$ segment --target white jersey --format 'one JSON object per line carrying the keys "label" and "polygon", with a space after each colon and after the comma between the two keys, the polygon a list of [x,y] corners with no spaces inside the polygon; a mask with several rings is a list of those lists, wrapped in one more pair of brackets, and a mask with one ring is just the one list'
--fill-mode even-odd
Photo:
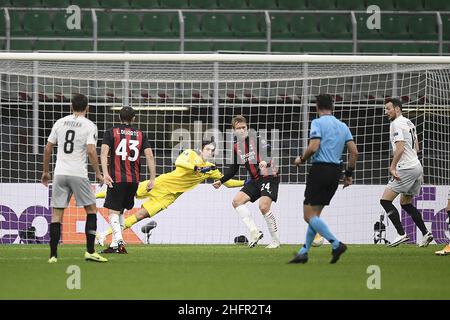
{"label": "white jersey", "polygon": [[51,131],[48,142],[58,145],[57,150],[57,157],[54,175],[64,175],[84,177],[88,177],[87,162],[87,145],[92,144],[96,146],[98,133],[97,126],[90,120],[82,116],[76,116],[72,114],[56,121]]}
{"label": "white jersey", "polygon": [[397,165],[397,169],[406,169],[411,168],[416,166],[421,163],[418,158],[416,149],[417,139],[416,127],[410,120],[402,116],[400,116],[390,123],[390,140],[394,153],[396,149],[396,141],[405,141],[404,152],[401,157]]}

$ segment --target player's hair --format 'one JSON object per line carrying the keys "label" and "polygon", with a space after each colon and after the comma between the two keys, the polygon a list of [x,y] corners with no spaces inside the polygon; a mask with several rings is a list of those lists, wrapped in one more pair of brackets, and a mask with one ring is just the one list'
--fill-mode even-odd
{"label": "player's hair", "polygon": [[120,111],[119,115],[122,122],[131,123],[133,119],[135,116],[135,111],[132,107],[128,106],[124,106]]}
{"label": "player's hair", "polygon": [[389,98],[385,99],[385,104],[390,103],[395,107],[399,107],[401,111],[402,109],[402,103],[400,99],[394,98]]}
{"label": "player's hair", "polygon": [[243,123],[247,124],[247,121],[245,117],[241,115],[238,115],[234,117],[233,118],[231,122],[232,128],[234,129],[237,123],[245,122]]}
{"label": "player's hair", "polygon": [[331,95],[327,94],[318,94],[320,95],[316,96],[316,104],[318,109],[323,110],[333,110],[333,98]]}
{"label": "player's hair", "polygon": [[85,110],[87,108],[88,104],[88,100],[86,96],[82,94],[73,94],[71,102],[73,111],[77,112],[81,112]]}
{"label": "player's hair", "polygon": [[201,150],[203,150],[203,148],[207,145],[212,144],[214,147],[215,149],[216,145],[214,141],[214,139],[210,139],[212,140],[202,140],[201,146]]}

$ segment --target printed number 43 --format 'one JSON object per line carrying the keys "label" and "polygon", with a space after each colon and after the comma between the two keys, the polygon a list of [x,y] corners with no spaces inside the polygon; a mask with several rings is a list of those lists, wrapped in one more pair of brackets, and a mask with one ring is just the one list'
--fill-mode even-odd
{"label": "printed number 43", "polygon": [[[124,161],[127,159],[127,155],[129,161],[136,161],[139,155],[139,151],[137,147],[139,145],[139,141],[137,140],[129,140],[128,139],[129,143],[130,156],[128,156],[127,151],[127,139],[122,139],[116,149],[115,152],[116,155],[121,157],[121,160]],[[131,156],[131,151],[133,152],[133,156]]]}

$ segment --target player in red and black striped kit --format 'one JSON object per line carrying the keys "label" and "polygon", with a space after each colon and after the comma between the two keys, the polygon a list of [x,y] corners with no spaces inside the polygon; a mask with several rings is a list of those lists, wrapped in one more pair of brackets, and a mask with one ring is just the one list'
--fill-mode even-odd
{"label": "player in red and black striped kit", "polygon": [[238,193],[233,200],[233,206],[240,216],[250,232],[249,247],[254,247],[263,236],[262,232],[258,230],[249,210],[245,204],[249,201],[254,202],[259,199],[259,208],[267,223],[268,228],[272,238],[272,242],[266,247],[271,249],[278,248],[280,245],[276,220],[271,208],[272,201],[277,202],[279,179],[279,173],[271,155],[270,145],[264,140],[259,137],[249,135],[248,131],[246,118],[242,116],[237,116],[232,119],[232,126],[236,134],[237,140],[234,145],[234,159],[233,163],[225,172],[223,178],[214,182],[213,186],[218,189],[222,183],[227,181],[237,173],[241,164],[244,164],[251,178]]}
{"label": "player in red and black striped kit", "polygon": [[[123,214],[124,208],[128,210],[134,207],[134,197],[139,184],[140,174],[140,159],[142,154],[145,155],[150,174],[149,182],[146,190],[150,190],[153,186],[156,174],[155,163],[152,150],[145,134],[140,130],[132,126],[135,119],[135,112],[133,108],[129,107],[123,107],[120,111],[120,116],[121,124],[113,127],[106,131],[104,135],[101,150],[101,161],[105,184],[109,186],[106,196],[104,207],[109,209],[109,216],[113,239],[110,247],[102,251],[104,253],[126,253],[122,236],[121,227],[123,219]],[[109,168],[108,165],[108,154],[109,156]]]}

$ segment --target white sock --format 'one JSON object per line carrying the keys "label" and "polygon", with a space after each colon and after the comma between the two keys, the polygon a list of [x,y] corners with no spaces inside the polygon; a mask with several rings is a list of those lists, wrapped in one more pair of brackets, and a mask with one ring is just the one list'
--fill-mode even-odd
{"label": "white sock", "polygon": [[123,210],[119,215],[119,223],[121,227],[121,230],[124,230],[125,228],[125,218],[123,212]]}
{"label": "white sock", "polygon": [[267,214],[263,215],[265,219],[270,233],[272,238],[272,241],[275,242],[279,243],[279,241],[277,223],[274,214],[270,210]]}
{"label": "white sock", "polygon": [[112,231],[112,241],[110,246],[112,247],[116,247],[117,246],[119,241],[123,241],[122,236],[121,227],[119,221],[119,215],[117,214],[110,214],[109,218]]}
{"label": "white sock", "polygon": [[247,205],[241,205],[235,208],[235,209],[243,221],[245,225],[246,225],[250,232],[256,232],[259,230],[258,229],[253,219],[249,210],[246,206]]}

